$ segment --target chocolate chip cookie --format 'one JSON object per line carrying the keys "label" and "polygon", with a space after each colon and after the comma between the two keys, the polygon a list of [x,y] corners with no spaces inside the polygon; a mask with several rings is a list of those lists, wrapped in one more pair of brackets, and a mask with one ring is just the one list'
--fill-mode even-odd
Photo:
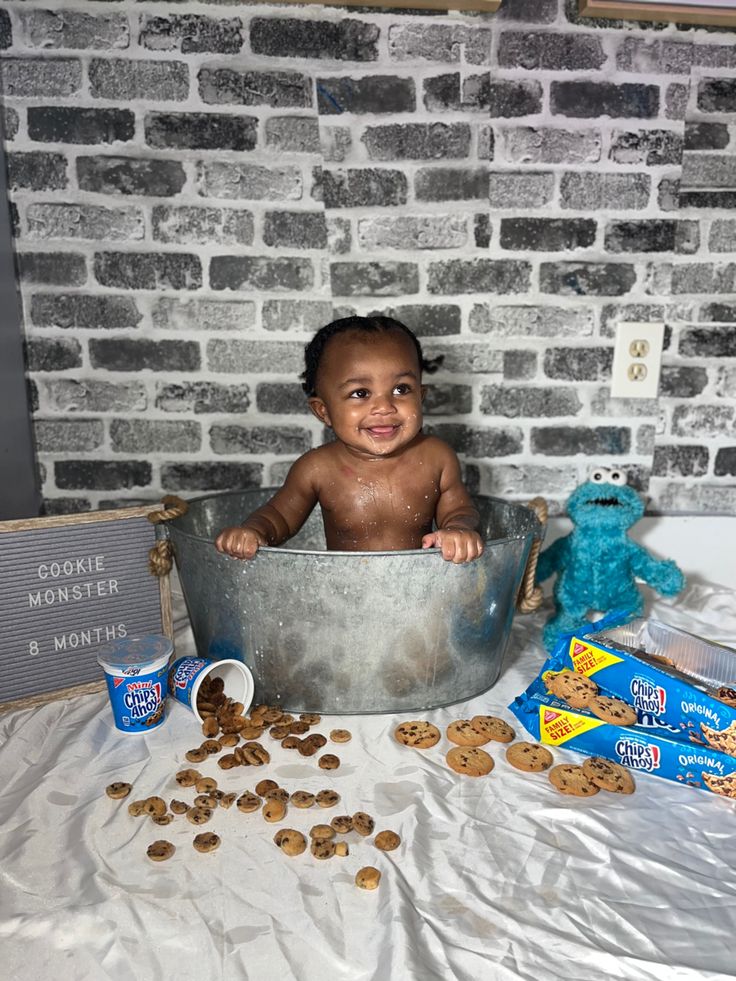
{"label": "chocolate chip cookie", "polygon": [[293,857],[303,853],[306,849],[307,845],[306,839],[302,833],[294,829],[280,829],[274,836],[274,843],[280,848],[282,852],[288,856]]}
{"label": "chocolate chip cookie", "polygon": [[514,729],[506,722],[502,719],[494,716],[483,716],[479,715],[473,717],[470,721],[472,728],[477,731],[486,736],[488,740],[498,741],[504,743],[512,742],[516,735]]}
{"label": "chocolate chip cookie", "polygon": [[236,805],[237,809],[244,813],[250,813],[254,812],[260,808],[262,804],[261,798],[257,795],[249,791],[245,791],[236,801]]}
{"label": "chocolate chip cookie", "polygon": [[491,756],[483,750],[477,747],[466,747],[456,746],[447,753],[446,760],[449,767],[459,774],[474,777],[486,775],[494,768],[494,762]]}
{"label": "chocolate chip cookie", "polygon": [[318,792],[315,797],[316,802],[320,807],[327,808],[335,806],[340,801],[340,796],[335,790],[326,789]]}
{"label": "chocolate chip cookie", "polygon": [[460,719],[452,722],[447,726],[446,733],[448,739],[456,745],[461,746],[475,747],[483,745],[490,741],[491,736],[472,725],[471,720],[465,719]]}
{"label": "chocolate chip cookie", "polygon": [[122,799],[128,796],[132,789],[132,784],[125,782],[116,781],[106,787],[106,795],[112,799]]}
{"label": "chocolate chip cookie", "polygon": [[440,730],[431,723],[419,720],[403,722],[394,731],[395,739],[403,745],[421,749],[427,749],[432,747],[440,741]]}
{"label": "chocolate chip cookie", "polygon": [[360,888],[366,890],[373,890],[377,888],[380,882],[381,874],[379,870],[374,867],[364,867],[357,872],[355,878],[355,884]]}
{"label": "chocolate chip cookie", "polygon": [[552,768],[549,772],[549,779],[553,786],[563,794],[582,797],[589,797],[599,792],[599,787],[590,780],[583,770],[582,766],[567,764],[561,764]]}
{"label": "chocolate chip cookie", "polygon": [[400,836],[396,833],[390,830],[385,830],[378,833],[375,837],[374,844],[379,850],[386,851],[390,851],[394,850],[400,845],[401,841]]}
{"label": "chocolate chip cookie", "polygon": [[146,853],[149,859],[153,861],[159,862],[167,860],[172,857],[175,852],[175,847],[171,842],[164,840],[156,840],[149,845]]}
{"label": "chocolate chip cookie", "polygon": [[720,730],[715,729],[708,726],[704,723],[699,724],[701,731],[706,742],[715,749],[732,756],[736,755],[736,722],[729,725],[726,729]]}
{"label": "chocolate chip cookie", "polygon": [[595,756],[587,758],[582,765],[583,773],[597,786],[604,791],[629,795],[635,791],[635,782],[629,770],[617,763],[601,757]]}
{"label": "chocolate chip cookie", "polygon": [[196,835],[193,841],[193,845],[194,849],[201,853],[209,853],[219,848],[221,841],[220,837],[215,832],[207,832]]}
{"label": "chocolate chip cookie", "polygon": [[316,799],[314,794],[302,790],[298,790],[291,794],[291,803],[298,808],[308,808],[313,806]]}
{"label": "chocolate chip cookie", "polygon": [[587,707],[590,712],[603,721],[610,724],[621,726],[627,726],[635,724],[638,718],[636,709],[619,699],[600,695],[596,695],[590,699]]}
{"label": "chocolate chip cookie", "polygon": [[553,756],[545,747],[538,743],[528,742],[519,742],[509,746],[506,752],[506,760],[517,769],[526,772],[540,772],[548,769],[553,764]]}
{"label": "chocolate chip cookie", "polygon": [[713,793],[730,798],[736,798],[736,773],[732,773],[725,776],[719,776],[705,772],[702,772],[702,778],[704,783]]}
{"label": "chocolate chip cookie", "polygon": [[548,690],[574,708],[585,708],[593,697],[598,695],[598,685],[586,676],[575,671],[565,669],[555,674],[551,673],[543,678]]}

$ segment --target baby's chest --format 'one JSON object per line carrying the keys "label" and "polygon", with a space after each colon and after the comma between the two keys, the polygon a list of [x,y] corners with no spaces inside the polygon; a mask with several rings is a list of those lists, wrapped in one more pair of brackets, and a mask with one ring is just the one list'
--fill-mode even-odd
{"label": "baby's chest", "polygon": [[440,491],[431,481],[424,483],[414,480],[399,481],[382,478],[356,476],[351,479],[336,482],[320,495],[320,504],[323,510],[331,514],[334,522],[341,525],[350,525],[354,523],[393,524],[415,525],[422,528],[433,520]]}

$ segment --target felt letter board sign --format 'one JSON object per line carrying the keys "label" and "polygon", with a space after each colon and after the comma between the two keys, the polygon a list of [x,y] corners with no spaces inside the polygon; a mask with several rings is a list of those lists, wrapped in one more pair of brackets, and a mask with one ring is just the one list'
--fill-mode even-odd
{"label": "felt letter board sign", "polygon": [[172,636],[171,602],[168,575],[160,579],[150,573],[147,554],[156,541],[154,526],[146,517],[156,506],[146,506],[62,516],[0,522],[0,708],[36,703],[105,687],[102,669],[96,662],[97,649],[107,641],[120,637],[154,633]]}

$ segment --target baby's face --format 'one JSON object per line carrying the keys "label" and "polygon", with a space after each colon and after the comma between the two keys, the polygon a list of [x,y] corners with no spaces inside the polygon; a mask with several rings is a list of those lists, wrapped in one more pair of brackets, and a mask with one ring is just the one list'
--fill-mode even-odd
{"label": "baby's face", "polygon": [[422,426],[422,400],[421,371],[416,351],[409,337],[397,330],[368,334],[349,331],[332,337],[325,348],[317,375],[317,397],[310,400],[310,406],[317,417],[334,430],[336,436],[349,450],[363,457],[385,457],[395,455],[416,437]]}

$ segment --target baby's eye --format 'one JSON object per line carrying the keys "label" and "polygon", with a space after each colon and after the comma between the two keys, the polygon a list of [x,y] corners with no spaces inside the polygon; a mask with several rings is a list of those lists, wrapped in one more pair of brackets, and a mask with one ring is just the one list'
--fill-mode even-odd
{"label": "baby's eye", "polygon": [[353,390],[348,397],[358,399],[364,399],[369,395],[368,390],[364,388]]}
{"label": "baby's eye", "polygon": [[393,394],[398,395],[405,395],[410,393],[412,389],[410,385],[405,383],[402,383],[395,386],[393,390]]}

